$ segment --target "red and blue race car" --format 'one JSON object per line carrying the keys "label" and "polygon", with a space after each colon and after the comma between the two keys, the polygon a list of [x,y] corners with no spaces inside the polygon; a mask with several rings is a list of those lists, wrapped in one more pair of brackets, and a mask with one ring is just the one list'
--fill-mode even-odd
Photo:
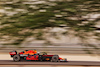
{"label": "red and blue race car", "polygon": [[55,62],[66,61],[68,60],[60,57],[58,56],[60,55],[47,55],[47,53],[46,52],[42,52],[42,54],[38,52],[35,50],[25,50],[19,53],[16,52],[18,51],[13,51],[9,52],[10,55],[13,59],[13,61],[17,61],[16,62],[24,60],[28,60],[41,61],[50,61]]}

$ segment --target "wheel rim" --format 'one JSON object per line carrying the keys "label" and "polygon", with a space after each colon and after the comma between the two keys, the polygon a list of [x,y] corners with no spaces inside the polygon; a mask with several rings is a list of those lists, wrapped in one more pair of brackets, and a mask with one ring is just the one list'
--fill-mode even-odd
{"label": "wheel rim", "polygon": [[18,57],[15,57],[15,59],[18,59]]}
{"label": "wheel rim", "polygon": [[54,58],[55,62],[57,59],[55,56]]}

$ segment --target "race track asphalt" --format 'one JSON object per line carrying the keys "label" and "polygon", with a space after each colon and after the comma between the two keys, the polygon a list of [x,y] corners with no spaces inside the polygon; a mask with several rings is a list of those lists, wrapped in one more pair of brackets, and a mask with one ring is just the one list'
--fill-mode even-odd
{"label": "race track asphalt", "polygon": [[44,61],[46,62],[33,61],[25,61],[15,62],[12,60],[0,60],[0,65],[75,65],[80,66],[78,65],[87,66],[100,66],[100,62],[96,61],[75,61],[61,62],[48,62]]}

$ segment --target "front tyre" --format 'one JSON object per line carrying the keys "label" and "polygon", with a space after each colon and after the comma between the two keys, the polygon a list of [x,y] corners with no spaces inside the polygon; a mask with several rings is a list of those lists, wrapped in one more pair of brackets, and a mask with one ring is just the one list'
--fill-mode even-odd
{"label": "front tyre", "polygon": [[20,61],[20,56],[18,55],[14,55],[13,57],[13,61],[17,62]]}
{"label": "front tyre", "polygon": [[58,62],[59,60],[59,56],[58,55],[54,55],[51,60],[53,62]]}

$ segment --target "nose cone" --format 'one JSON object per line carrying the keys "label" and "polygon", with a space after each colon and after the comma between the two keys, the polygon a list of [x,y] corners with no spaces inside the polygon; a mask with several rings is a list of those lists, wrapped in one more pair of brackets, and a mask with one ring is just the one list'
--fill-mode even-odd
{"label": "nose cone", "polygon": [[62,58],[61,57],[60,62],[67,62],[67,59],[66,58]]}

